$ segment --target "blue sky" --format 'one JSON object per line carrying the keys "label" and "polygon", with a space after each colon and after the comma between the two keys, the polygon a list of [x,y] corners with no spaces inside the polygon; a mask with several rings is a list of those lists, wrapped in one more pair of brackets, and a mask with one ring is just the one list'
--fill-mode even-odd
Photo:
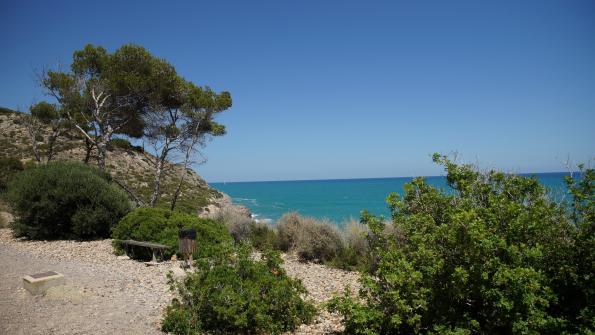
{"label": "blue sky", "polygon": [[232,181],[437,175],[443,171],[431,162],[430,153],[458,151],[464,161],[479,162],[482,167],[494,167],[511,172],[543,172],[564,170],[563,161],[586,162],[595,157],[595,2],[589,0],[531,1],[269,1],[197,1],[187,2],[139,1],[103,1],[99,3],[75,1],[0,1],[0,106],[25,109],[32,102],[46,99],[34,80],[34,70],[70,63],[72,52],[90,42],[113,50],[126,43],[137,43],[172,63],[181,75],[194,83],[232,92],[234,106],[218,119],[228,127],[228,135],[213,140],[204,151],[209,161],[196,170],[209,181]]}

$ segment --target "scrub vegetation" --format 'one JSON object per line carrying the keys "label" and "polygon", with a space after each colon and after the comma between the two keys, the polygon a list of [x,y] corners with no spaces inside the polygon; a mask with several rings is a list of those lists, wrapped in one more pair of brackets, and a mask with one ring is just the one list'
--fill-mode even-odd
{"label": "scrub vegetation", "polygon": [[364,272],[358,299],[347,294],[333,299],[327,307],[345,316],[346,334],[395,334],[424,333],[445,334],[591,333],[595,330],[594,289],[595,208],[593,202],[594,170],[584,169],[580,177],[566,179],[573,198],[569,204],[559,204],[547,198],[546,189],[535,179],[496,172],[480,173],[470,165],[457,165],[444,156],[435,155],[434,160],[446,167],[448,184],[455,190],[454,194],[448,194],[429,185],[420,177],[407,184],[403,198],[391,193],[388,199],[392,214],[392,223],[400,232],[396,235],[386,234],[386,222],[368,213],[362,214],[362,221],[369,227],[374,238],[370,240],[370,253],[376,263]]}

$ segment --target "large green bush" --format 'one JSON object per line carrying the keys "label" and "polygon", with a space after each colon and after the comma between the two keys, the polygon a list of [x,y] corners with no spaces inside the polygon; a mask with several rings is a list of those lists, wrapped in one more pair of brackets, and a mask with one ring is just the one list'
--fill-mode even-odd
{"label": "large green bush", "polygon": [[[215,253],[222,244],[231,243],[232,239],[224,225],[209,219],[202,219],[193,215],[181,213],[159,208],[138,208],[128,214],[116,225],[112,228],[112,238],[119,240],[125,240],[129,239],[133,240],[159,243],[171,247],[168,251],[163,254],[168,257],[177,252],[178,242],[178,235],[179,229],[187,229],[192,228],[196,230],[197,234],[197,253],[194,254],[195,258],[206,257],[213,253]],[[132,256],[143,259],[150,256],[146,248],[138,248]],[[114,247],[119,248],[117,240]]]}
{"label": "large green bush", "polygon": [[454,192],[435,189],[419,177],[406,186],[404,198],[391,194],[388,199],[397,234],[386,234],[383,220],[365,213],[361,219],[369,225],[374,237],[370,239],[371,251],[376,263],[362,279],[363,288],[357,300],[346,295],[332,299],[329,308],[345,316],[346,332],[352,334],[399,334],[422,333],[449,334],[592,333],[595,329],[594,298],[595,282],[594,241],[593,170],[584,171],[581,181],[570,179],[569,184],[574,200],[570,208],[550,200],[544,187],[535,179],[495,172],[481,173],[471,166],[454,164],[444,156],[435,155],[434,160],[446,166],[448,181]]}
{"label": "large green bush", "polygon": [[36,239],[87,239],[108,237],[112,226],[130,210],[130,204],[128,198],[118,187],[110,182],[109,175],[102,173],[96,169],[81,163],[69,162],[55,162],[20,172],[8,186],[6,199],[14,213],[15,219],[13,230],[15,235]]}
{"label": "large green bush", "polygon": [[197,269],[180,282],[172,282],[172,289],[179,293],[167,310],[162,325],[162,330],[175,334],[277,334],[294,329],[302,323],[310,323],[316,311],[312,304],[303,300],[301,296],[307,292],[299,280],[289,278],[280,266],[281,260],[278,254],[271,252],[264,253],[261,260],[254,260],[250,247],[242,246],[234,250],[230,249],[225,253],[221,253],[207,260],[197,262]]}

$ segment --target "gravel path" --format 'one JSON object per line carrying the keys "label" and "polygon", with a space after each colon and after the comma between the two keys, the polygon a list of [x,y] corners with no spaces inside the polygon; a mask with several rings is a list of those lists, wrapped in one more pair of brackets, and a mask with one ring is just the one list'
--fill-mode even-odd
{"label": "gravel path", "polygon": [[[169,303],[172,297],[166,282],[166,273],[180,267],[176,262],[163,262],[156,266],[148,266],[140,262],[119,259],[112,253],[111,240],[84,242],[62,241],[30,241],[14,240],[9,229],[0,229],[0,334],[163,334],[159,329],[163,310]],[[324,302],[336,292],[342,292],[348,285],[354,290],[358,289],[357,274],[325,267],[320,265],[299,263],[294,257],[284,255],[284,267],[290,276],[300,278],[309,292],[309,298],[318,303]],[[32,296],[22,288],[22,276],[51,270],[64,273],[67,284],[47,290],[46,295]],[[322,311],[313,324],[301,326],[294,334],[327,334],[342,330],[339,316]]]}

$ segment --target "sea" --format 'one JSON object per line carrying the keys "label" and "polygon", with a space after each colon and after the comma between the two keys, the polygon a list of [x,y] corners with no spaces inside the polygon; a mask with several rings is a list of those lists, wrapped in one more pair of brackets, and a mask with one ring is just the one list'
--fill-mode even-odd
{"label": "sea", "polygon": [[[413,177],[389,178],[341,179],[280,181],[242,182],[210,183],[212,187],[229,195],[235,203],[248,207],[252,212],[255,219],[259,221],[273,223],[286,213],[295,211],[302,215],[323,219],[327,219],[340,226],[351,219],[359,220],[360,212],[365,209],[376,215],[383,215],[387,218],[390,214],[385,200],[389,193],[394,192],[403,195],[403,185],[411,181]],[[525,176],[534,176],[547,188],[550,196],[557,201],[567,200],[569,196],[563,178],[570,173],[537,173],[535,174],[521,174]],[[451,191],[444,176],[424,177],[428,183],[447,192]]]}

